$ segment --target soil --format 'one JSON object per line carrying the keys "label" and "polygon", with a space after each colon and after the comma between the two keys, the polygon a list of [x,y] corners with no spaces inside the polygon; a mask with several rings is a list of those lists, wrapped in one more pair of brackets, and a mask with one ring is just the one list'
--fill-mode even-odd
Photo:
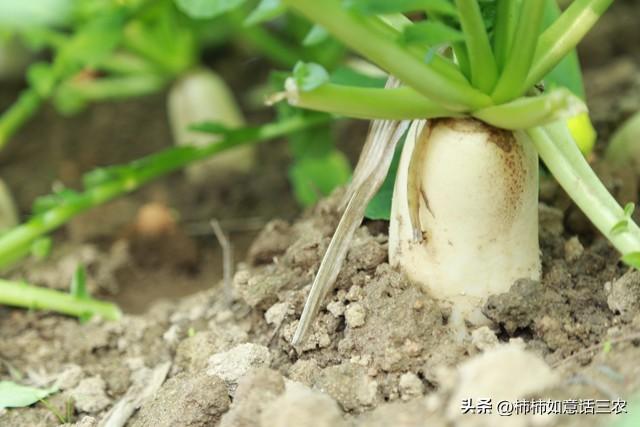
{"label": "soil", "polygon": [[[301,214],[291,197],[283,169],[289,160],[282,142],[260,147],[258,167],[253,173],[195,187],[182,173],[160,180],[139,192],[77,218],[56,236],[55,250],[49,260],[26,263],[10,274],[41,285],[65,289],[78,262],[87,265],[92,294],[118,302],[126,314],[118,323],[95,319],[85,323],[55,314],[0,307],[0,378],[37,386],[57,385],[59,392],[33,407],[0,411],[0,426],[102,425],[127,399],[136,402],[128,426],[551,426],[610,426],[619,416],[519,416],[461,415],[464,398],[522,399],[640,399],[640,273],[627,271],[616,254],[549,176],[541,179],[540,230],[543,267],[542,281],[518,280],[508,293],[490,298],[483,310],[492,324],[473,330],[470,339],[461,343],[449,327],[447,309],[387,264],[387,222],[367,220],[357,232],[334,291],[328,296],[308,338],[298,349],[289,345],[313,278],[339,218],[338,205],[342,189]],[[164,118],[164,99],[158,96],[131,102],[94,106],[74,119],[61,119],[46,109],[23,131],[0,160],[2,175],[16,194],[21,212],[26,214],[34,197],[47,192],[54,178],[75,187],[82,172],[98,165],[127,161],[171,144]],[[612,131],[640,105],[640,60],[636,44],[630,42],[636,27],[619,24],[639,9],[635,2],[620,2],[588,41],[582,55],[613,37],[611,27],[616,27],[614,52],[603,52],[605,60],[586,59],[588,100],[600,138],[594,164],[611,191],[624,203],[638,200],[638,175],[632,170],[611,170],[596,158]],[[234,245],[237,263],[231,284],[223,282],[222,251],[207,222],[218,218]],[[140,229],[139,218],[152,210],[163,221],[150,232]],[[362,138],[362,126],[345,128],[341,140]]]}

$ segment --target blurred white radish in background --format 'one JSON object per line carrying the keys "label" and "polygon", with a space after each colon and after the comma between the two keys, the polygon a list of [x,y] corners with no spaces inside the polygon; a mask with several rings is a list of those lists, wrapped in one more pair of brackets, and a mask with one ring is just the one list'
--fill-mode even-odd
{"label": "blurred white radish in background", "polygon": [[[190,126],[204,122],[214,122],[230,128],[241,127],[245,125],[245,120],[235,100],[232,92],[222,78],[212,71],[205,69],[197,69],[183,76],[172,86],[168,98],[168,112],[175,145],[188,145],[203,146],[215,140],[211,135],[190,130]],[[250,146],[241,146],[220,154],[206,161],[191,165],[186,170],[187,176],[195,182],[205,182],[211,179],[220,179],[234,172],[248,172],[254,164],[254,148]]]}

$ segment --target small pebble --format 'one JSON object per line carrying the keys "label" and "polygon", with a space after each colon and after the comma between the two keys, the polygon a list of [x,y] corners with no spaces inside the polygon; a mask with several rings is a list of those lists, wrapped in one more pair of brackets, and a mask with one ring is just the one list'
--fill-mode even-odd
{"label": "small pebble", "polygon": [[361,304],[357,303],[352,303],[346,308],[345,315],[347,325],[351,328],[358,328],[365,324],[366,314],[365,308]]}
{"label": "small pebble", "polygon": [[486,326],[482,326],[472,331],[472,343],[477,349],[481,351],[485,351],[495,346],[499,343],[498,339],[496,335],[490,328]]}
{"label": "small pebble", "polygon": [[260,345],[249,343],[245,343],[237,346],[225,352],[215,354],[209,358],[207,374],[211,376],[217,376],[224,380],[229,386],[233,386],[237,385],[239,379],[247,373],[252,367],[268,367],[271,361],[271,356],[268,348]]}
{"label": "small pebble", "polygon": [[581,257],[584,252],[584,248],[577,236],[572,237],[572,238],[565,242],[564,247],[564,257],[567,262],[572,263],[577,261]]}
{"label": "small pebble", "polygon": [[265,313],[265,319],[268,324],[273,325],[280,325],[284,319],[290,306],[285,302],[281,302],[283,303],[278,303],[271,306]]}
{"label": "small pebble", "polygon": [[337,318],[343,315],[344,315],[346,307],[345,306],[342,302],[338,301],[332,301],[327,305],[327,309],[333,316]]}
{"label": "small pebble", "polygon": [[93,377],[82,380],[70,393],[75,402],[75,407],[79,412],[92,413],[100,412],[112,403],[105,391],[106,385],[104,380],[98,376]]}
{"label": "small pebble", "polygon": [[399,387],[401,394],[402,400],[408,400],[415,397],[421,396],[423,393],[423,384],[419,377],[415,374],[410,372],[403,374],[400,378],[399,383]]}

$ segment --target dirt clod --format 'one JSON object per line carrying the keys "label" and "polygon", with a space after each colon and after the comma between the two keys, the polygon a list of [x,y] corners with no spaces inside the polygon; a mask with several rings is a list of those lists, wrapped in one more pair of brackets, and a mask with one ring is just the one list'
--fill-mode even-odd
{"label": "dirt clod", "polygon": [[76,409],[81,412],[90,413],[96,413],[106,408],[111,403],[111,399],[106,395],[106,383],[101,377],[95,376],[96,377],[87,378],[79,382],[79,384],[69,392],[74,400]]}
{"label": "dirt clod", "polygon": [[277,372],[267,368],[256,368],[249,371],[245,376],[240,379],[231,408],[223,417],[219,427],[259,427],[259,423],[260,417],[265,408],[280,395],[285,391],[285,383],[283,377]]}
{"label": "dirt clod", "polygon": [[497,337],[494,331],[487,326],[482,326],[472,331],[471,334],[472,343],[474,347],[481,351],[486,351],[496,346],[499,342]]}
{"label": "dirt clod", "polygon": [[291,382],[287,384],[286,392],[269,404],[260,417],[260,427],[286,427],[290,426],[303,427],[347,427],[341,412],[335,401],[325,394],[308,388],[299,383]]}
{"label": "dirt clod", "polygon": [[330,395],[347,411],[354,410],[362,410],[373,405],[376,401],[378,397],[378,383],[367,375],[367,371],[363,367],[348,362],[335,366],[328,367],[322,370],[315,382],[315,386],[320,389],[325,391]]}
{"label": "dirt clod", "polygon": [[228,409],[230,402],[226,385],[220,378],[203,374],[197,375],[183,373],[169,379],[161,388],[151,401],[143,405],[138,413],[131,422],[131,427],[170,427],[174,426],[195,427],[202,427],[214,425],[218,422],[222,414]]}
{"label": "dirt clod", "polygon": [[640,312],[640,272],[636,270],[630,270],[627,274],[607,285],[608,294],[607,301],[609,308],[615,312],[620,314],[627,320],[631,320],[633,316]]}
{"label": "dirt clod", "polygon": [[[496,403],[505,400],[515,400],[520,398],[532,396],[549,388],[557,383],[558,377],[542,359],[526,351],[516,344],[509,344],[500,346],[467,360],[457,368],[456,383],[447,407],[447,415],[451,421],[458,421],[458,425],[471,426],[514,426],[513,420],[501,417],[496,413],[486,417],[465,417],[460,408],[464,399],[479,399],[489,395]],[[519,424],[523,426],[527,425],[522,419]]]}
{"label": "dirt clod", "polygon": [[423,383],[417,375],[413,373],[405,373],[400,377],[399,384],[399,389],[401,396],[403,400],[409,400],[416,397],[422,396],[424,388]]}
{"label": "dirt clod", "polygon": [[357,328],[364,325],[366,316],[366,311],[362,305],[357,303],[354,303],[349,305],[346,309],[345,314],[347,325],[351,328]]}
{"label": "dirt clod", "polygon": [[251,368],[263,366],[268,367],[271,361],[271,356],[267,347],[250,343],[241,344],[225,352],[215,354],[208,359],[207,374],[211,376],[217,376],[224,380],[229,387],[233,390],[237,386],[239,379],[247,373]]}

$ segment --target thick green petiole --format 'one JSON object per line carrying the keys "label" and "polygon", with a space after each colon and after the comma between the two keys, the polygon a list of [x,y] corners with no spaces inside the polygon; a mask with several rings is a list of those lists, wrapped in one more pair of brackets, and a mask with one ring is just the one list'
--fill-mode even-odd
{"label": "thick green petiole", "polygon": [[496,127],[512,130],[520,130],[555,122],[562,119],[566,120],[588,111],[582,100],[564,88],[559,88],[547,94],[533,97],[522,97],[508,103],[490,107],[472,113],[473,116]]}
{"label": "thick green petiole", "polygon": [[444,117],[455,117],[459,115],[426,98],[411,88],[405,87],[390,89],[384,89],[357,87],[333,84],[325,84],[311,91],[298,91],[290,79],[287,83],[287,100],[293,106],[331,113],[361,119],[387,119],[394,120],[417,119]]}
{"label": "thick green petiole", "polygon": [[478,88],[485,93],[491,93],[496,83],[498,76],[498,69],[485,26],[478,2],[475,0],[456,0],[456,4],[465,38],[471,73],[471,79],[473,86]]}
{"label": "thick green petiole", "polygon": [[524,0],[520,10],[520,14],[511,49],[506,57],[506,62],[502,71],[498,82],[491,96],[497,104],[502,103],[522,95],[521,87],[522,83],[526,78],[531,66],[534,56],[539,35],[541,30],[544,14],[545,2],[540,0]]}
{"label": "thick green petiole", "polygon": [[520,0],[497,0],[497,8],[493,42],[493,49],[498,68],[502,70],[506,64],[512,43],[512,38],[517,24],[519,13],[518,15]]}
{"label": "thick green petiole", "polygon": [[[413,22],[403,14],[396,14],[384,15],[377,17],[368,17],[367,22],[371,25],[383,29],[389,33],[389,35],[395,39],[401,37],[403,30],[409,26],[413,25]],[[438,55],[433,55],[429,63],[433,70],[452,80],[460,82],[467,85],[469,81],[466,76],[455,63]],[[410,45],[405,47],[411,51],[420,60],[425,58],[428,51],[433,46],[421,45]],[[462,45],[464,49],[461,49],[466,53],[466,48],[463,43],[457,43]]]}
{"label": "thick green petiole", "polygon": [[489,97],[464,82],[447,77],[437,71],[403,47],[395,40],[369,23],[367,18],[345,10],[340,0],[282,0],[286,4],[315,23],[319,24],[350,48],[358,52],[425,96],[453,111],[466,111],[480,108],[492,104]]}
{"label": "thick green petiole", "polygon": [[71,294],[58,291],[51,289],[20,283],[8,281],[0,279],[0,304],[36,310],[49,310],[81,318],[91,317],[94,315],[98,315],[107,320],[117,320],[121,318],[122,314],[118,307],[114,304],[90,298],[82,297],[77,297]]}
{"label": "thick green petiole", "polygon": [[575,0],[550,27],[545,30],[540,37],[538,42],[534,61],[524,84],[521,88],[521,92],[526,91],[544,78],[565,56],[571,52],[614,0]]}
{"label": "thick green petiole", "polygon": [[91,186],[81,193],[64,200],[54,207],[33,217],[27,222],[8,231],[0,237],[0,268],[4,268],[16,261],[16,250],[25,254],[24,250],[38,238],[61,226],[79,214],[124,194],[134,191],[153,179],[177,170],[193,162],[207,158],[213,155],[240,145],[271,139],[325,123],[329,120],[325,114],[306,117],[298,116],[283,122],[270,124],[255,128],[232,131],[222,140],[203,147],[179,147],[167,149],[137,161],[127,166],[112,168],[114,175],[103,182]]}
{"label": "thick green petiole", "polygon": [[587,162],[574,141],[564,123],[557,122],[551,125],[531,129],[526,132],[534,144],[541,158],[560,184],[577,205],[586,215],[604,236],[624,255],[640,252],[640,229],[633,221],[629,220],[626,230],[621,233],[614,232],[614,227],[622,220],[626,219],[624,210],[604,186]]}

